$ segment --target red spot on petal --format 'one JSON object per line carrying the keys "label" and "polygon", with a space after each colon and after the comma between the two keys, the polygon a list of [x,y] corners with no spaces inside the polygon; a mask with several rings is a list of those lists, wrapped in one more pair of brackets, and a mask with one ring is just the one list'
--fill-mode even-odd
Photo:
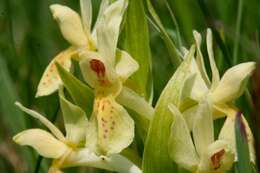
{"label": "red spot on petal", "polygon": [[216,169],[220,168],[221,165],[220,162],[222,158],[225,153],[225,150],[223,149],[219,151],[211,156],[211,160],[213,167],[214,170],[218,170]]}
{"label": "red spot on petal", "polygon": [[90,66],[92,70],[96,72],[96,73],[99,78],[104,77],[105,77],[105,71],[106,71],[104,63],[99,60],[95,59],[92,59],[90,62]]}

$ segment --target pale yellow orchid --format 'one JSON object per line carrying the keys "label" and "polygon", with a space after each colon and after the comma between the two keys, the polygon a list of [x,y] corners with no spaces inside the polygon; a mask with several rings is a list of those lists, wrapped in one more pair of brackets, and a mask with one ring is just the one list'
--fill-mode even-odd
{"label": "pale yellow orchid", "polygon": [[[209,28],[207,31],[207,47],[210,64],[212,75],[212,80],[210,81],[206,71],[204,63],[203,56],[200,49],[201,41],[201,35],[195,31],[193,32],[196,43],[197,50],[197,54],[196,60],[193,60],[191,70],[191,74],[189,79],[187,79],[184,85],[182,93],[184,98],[190,98],[187,100],[183,99],[182,105],[178,105],[181,109],[182,113],[188,124],[190,131],[193,127],[194,121],[194,112],[196,112],[198,108],[198,103],[204,100],[208,97],[212,100],[213,114],[213,118],[215,119],[227,116],[227,122],[231,121],[234,122],[235,116],[238,111],[232,103],[235,99],[239,97],[243,94],[245,86],[247,79],[252,73],[255,68],[255,62],[248,62],[239,64],[227,70],[224,74],[221,79],[214,58],[213,48],[212,41],[212,33]],[[243,118],[244,122],[247,126],[246,130],[248,135],[248,139],[250,142],[250,151],[251,161],[254,162],[255,158],[254,156],[253,137],[250,129],[245,119]],[[187,51],[184,52],[187,54]]]}
{"label": "pale yellow orchid", "polygon": [[112,44],[110,48],[101,46],[100,48],[98,43],[98,51],[96,52],[83,50],[80,54],[80,65],[83,76],[85,80],[94,90],[95,97],[94,101],[93,116],[93,124],[96,126],[98,134],[97,143],[99,147],[97,151],[104,154],[108,154],[117,153],[126,147],[132,142],[134,135],[134,122],[125,109],[115,100],[121,92],[123,86],[123,82],[137,70],[139,66],[137,62],[125,51],[117,50]]}
{"label": "pale yellow orchid", "polygon": [[[100,7],[99,13],[95,24],[92,30],[91,28],[92,18],[92,5],[91,0],[80,0],[81,10],[81,17],[73,10],[66,6],[55,4],[51,5],[50,8],[54,18],[58,23],[62,34],[65,39],[71,44],[71,47],[63,51],[56,56],[50,63],[47,67],[41,79],[37,89],[36,97],[45,96],[50,94],[56,91],[62,82],[58,74],[55,64],[55,62],[59,63],[60,65],[68,71],[70,71],[72,63],[71,61],[74,56],[77,61],[78,53],[78,49],[93,50],[97,50],[97,43],[105,50],[107,46],[110,47],[116,47],[117,39],[119,32],[119,28],[122,18],[124,11],[127,6],[127,0],[119,0],[111,4],[110,5],[109,0],[102,0]],[[114,55],[107,55],[108,57]]]}
{"label": "pale yellow orchid", "polygon": [[235,128],[233,124],[229,123],[223,127],[217,140],[214,140],[214,129],[213,124],[212,105],[209,100],[201,102],[198,107],[197,112],[194,112],[194,124],[192,130],[192,136],[191,138],[190,130],[186,121],[181,113],[175,105],[171,104],[169,106],[170,110],[174,116],[174,121],[171,128],[171,134],[169,140],[169,152],[170,156],[179,166],[188,170],[195,173],[225,173],[231,169],[235,159],[234,138],[233,141],[225,140],[230,137],[230,134],[223,132],[228,129]]}
{"label": "pale yellow orchid", "polygon": [[54,159],[51,168],[49,169],[49,173],[56,173],[61,172],[60,169],[69,167],[78,166],[85,166],[99,168],[108,170],[113,171],[125,173],[141,173],[140,169],[127,159],[119,154],[115,154],[108,156],[101,155],[97,155],[88,144],[90,142],[95,139],[93,132],[84,112],[81,108],[73,104],[66,100],[64,96],[63,91],[60,91],[60,102],[62,110],[65,126],[66,132],[66,136],[47,119],[45,117],[34,111],[24,107],[19,103],[15,103],[19,108],[30,115],[39,120],[51,131],[49,132],[39,129],[32,129],[26,130],[18,134],[13,138],[15,142],[21,145],[27,145],[33,147],[38,153],[44,157]]}

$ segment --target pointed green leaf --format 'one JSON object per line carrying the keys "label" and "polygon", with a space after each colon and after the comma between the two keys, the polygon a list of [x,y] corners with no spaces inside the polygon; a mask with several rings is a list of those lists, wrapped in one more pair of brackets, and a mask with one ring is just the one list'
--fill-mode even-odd
{"label": "pointed green leaf", "polygon": [[126,83],[127,86],[135,91],[139,94],[147,99],[151,97],[152,89],[152,85],[151,62],[151,58],[149,42],[149,34],[148,27],[145,15],[143,1],[137,0],[129,0],[128,9],[126,15],[126,19],[123,34],[122,32],[123,38],[123,49],[127,51],[139,64],[139,70],[132,76],[130,78]]}
{"label": "pointed green leaf", "polygon": [[172,172],[176,171],[176,170],[169,156],[168,149],[168,141],[170,134],[170,127],[172,123],[173,119],[171,112],[167,109],[169,104],[172,103],[176,105],[179,105],[181,94],[181,90],[184,84],[184,80],[191,71],[190,71],[192,60],[194,53],[196,47],[192,46],[191,50],[185,59],[176,71],[173,76],[168,83],[162,93],[156,105],[155,109],[155,113],[151,123],[147,138],[145,145],[143,165],[143,172],[146,173]]}
{"label": "pointed green leaf", "polygon": [[246,127],[244,123],[242,117],[242,115],[239,111],[236,116],[235,123],[235,127],[236,144],[238,161],[237,168],[239,173],[252,173],[250,162],[250,158],[248,142],[246,130]]}
{"label": "pointed green leaf", "polygon": [[88,116],[90,116],[92,112],[93,102],[93,98],[94,98],[92,90],[86,85],[75,77],[70,73],[68,72],[58,64],[56,62],[56,66],[58,70],[60,76],[62,80],[64,85],[70,94],[74,102],[86,112]]}
{"label": "pointed green leaf", "polygon": [[151,15],[154,22],[156,26],[157,27],[158,27],[162,38],[165,43],[166,46],[168,50],[169,54],[171,58],[172,63],[175,68],[181,63],[182,59],[181,59],[178,51],[174,43],[171,39],[166,30],[161,22],[161,21],[152,4],[150,0],[146,0],[147,4],[147,7],[150,14]]}

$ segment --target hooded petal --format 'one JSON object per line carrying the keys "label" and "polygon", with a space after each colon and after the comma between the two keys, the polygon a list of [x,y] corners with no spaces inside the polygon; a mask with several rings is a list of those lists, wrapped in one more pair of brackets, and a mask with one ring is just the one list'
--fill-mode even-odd
{"label": "hooded petal", "polygon": [[45,70],[41,79],[38,86],[36,96],[37,97],[49,95],[56,91],[61,83],[62,83],[55,65],[56,62],[60,64],[65,70],[70,71],[71,67],[71,58],[75,52],[76,52],[74,48],[71,47],[63,51],[56,56],[50,63]]}
{"label": "hooded petal", "polygon": [[196,149],[199,155],[202,156],[207,151],[205,151],[208,146],[214,141],[214,130],[213,126],[212,109],[211,104],[208,100],[200,103],[199,104],[196,114],[194,118],[193,130],[192,130],[194,142],[196,147]]}
{"label": "hooded petal", "polygon": [[245,87],[247,77],[249,77],[254,69],[255,69],[255,62],[249,62],[245,63],[242,63],[233,67],[226,71],[221,80],[219,84],[213,92],[212,95],[214,102],[222,102],[220,103],[230,102],[242,95],[243,92]]}
{"label": "hooded petal", "polygon": [[98,50],[102,56],[106,58],[108,62],[112,65],[114,65],[115,61],[115,57],[117,44],[118,40],[120,26],[123,16],[125,10],[127,6],[127,4],[126,0],[117,0],[108,7],[104,12],[101,17],[97,27],[97,42]]}
{"label": "hooded petal", "polygon": [[128,79],[128,77],[129,77],[139,69],[139,65],[137,61],[130,56],[126,51],[121,50],[117,50],[117,56],[116,54],[117,60],[117,62],[115,68],[117,74],[118,74],[122,81],[124,81]]}
{"label": "hooded petal", "polygon": [[231,147],[227,141],[222,140],[218,140],[213,143],[209,145],[207,149],[207,153],[204,154],[202,159],[201,160],[198,172],[205,172],[220,173],[229,171],[231,169],[234,162],[234,157],[235,159],[234,153],[231,148]]}
{"label": "hooded petal", "polygon": [[172,113],[174,117],[174,121],[171,127],[171,132],[169,140],[169,154],[172,159],[179,165],[184,168],[191,171],[195,171],[197,168],[199,161],[199,159],[194,147],[191,136],[190,137],[190,132],[186,123],[183,117],[177,108],[172,104],[168,106],[170,107],[169,108]]}
{"label": "hooded petal", "polygon": [[54,4],[50,6],[50,8],[54,18],[58,23],[63,36],[68,42],[74,46],[78,47],[87,46],[88,44],[88,39],[84,31],[81,21],[80,16],[74,11],[68,7],[62,5],[56,4]]}
{"label": "hooded petal", "polygon": [[30,129],[19,133],[15,136],[13,138],[14,141],[20,145],[27,145],[32,147],[41,155],[47,158],[56,158],[54,159],[61,157],[68,149],[68,147],[62,142],[53,137],[51,134],[43,130],[39,129]]}
{"label": "hooded petal", "polygon": [[98,53],[89,51],[84,51],[80,53],[80,58],[82,59],[80,62],[80,66],[82,74],[87,83],[94,88],[97,89],[97,88],[108,89],[114,86],[114,84],[118,83],[118,77],[112,66],[107,63],[106,59],[103,59]]}
{"label": "hooded petal", "polygon": [[47,127],[55,136],[56,137],[60,140],[63,141],[65,141],[65,138],[58,128],[54,125],[46,118],[40,114],[35,111],[29,109],[23,106],[21,103],[17,102],[14,104],[17,106],[23,111],[28,114],[37,119]]}
{"label": "hooded petal", "polygon": [[84,111],[79,107],[73,104],[66,99],[62,90],[62,87],[59,92],[60,102],[61,108],[63,115],[65,125],[66,133],[66,139],[71,142],[75,144],[80,144],[80,142],[85,142],[86,133],[87,129],[87,124],[88,122],[87,117]]}
{"label": "hooded petal", "polygon": [[97,122],[98,126],[98,144],[102,153],[108,154],[119,153],[125,148],[130,145],[133,140],[134,136],[134,122],[125,109],[115,101],[113,97],[109,96],[101,98],[98,100],[96,100],[95,106]]}
{"label": "hooded petal", "polygon": [[207,49],[210,62],[210,65],[212,73],[212,83],[211,88],[213,89],[217,86],[220,79],[219,72],[216,65],[214,57],[213,47],[212,32],[210,29],[207,29],[207,40],[206,38],[207,44]]}

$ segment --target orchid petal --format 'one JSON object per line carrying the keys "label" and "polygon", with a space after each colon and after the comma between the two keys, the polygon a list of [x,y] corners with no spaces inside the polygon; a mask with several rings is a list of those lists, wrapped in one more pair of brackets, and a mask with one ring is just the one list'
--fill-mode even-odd
{"label": "orchid petal", "polygon": [[118,154],[114,154],[110,156],[98,156],[90,150],[87,148],[83,148],[85,149],[81,149],[77,150],[70,155],[63,164],[62,166],[65,167],[78,166],[82,166],[93,167],[107,170],[115,172],[130,173],[141,173],[141,170],[135,165],[126,158]]}
{"label": "orchid petal", "polygon": [[199,104],[199,105],[196,113],[194,118],[193,133],[193,137],[197,152],[201,157],[205,152],[205,150],[209,144],[211,144],[214,140],[214,131],[213,124],[212,109],[211,104],[208,100],[200,103]]}
{"label": "orchid petal", "polygon": [[101,100],[96,100],[95,109],[97,111],[96,114],[98,126],[98,143],[102,153],[109,154],[118,153],[120,152],[129,145],[130,145],[133,140],[134,136],[134,122],[125,109],[115,101],[113,97],[109,96],[105,97],[99,99]]}
{"label": "orchid petal", "polygon": [[192,141],[188,127],[183,117],[179,111],[177,107],[172,104],[168,106],[171,112],[174,117],[174,121],[171,127],[171,134],[169,140],[169,154],[172,159],[179,165],[184,168],[191,171],[195,171],[199,162],[199,159],[197,153],[196,153],[194,145]]}
{"label": "orchid petal", "polygon": [[50,63],[47,67],[43,74],[43,75],[39,83],[37,90],[36,97],[44,96],[49,95],[56,91],[61,83],[62,83],[55,65],[56,62],[60,64],[65,70],[70,71],[71,67],[71,58],[75,53],[75,49],[71,47],[63,51],[56,56]]}
{"label": "orchid petal", "polygon": [[101,21],[102,23],[102,19],[101,19],[104,12],[107,8],[109,5],[109,0],[102,0],[100,5],[98,15],[94,26],[92,31],[91,36],[92,40],[96,43],[94,44],[97,45],[97,27],[100,23]]}
{"label": "orchid petal", "polygon": [[231,147],[227,141],[222,140],[218,140],[213,143],[209,145],[207,149],[207,153],[205,153],[201,159],[200,165],[198,171],[199,172],[226,172],[231,169],[234,162],[234,153]]}
{"label": "orchid petal", "polygon": [[50,8],[54,18],[58,23],[63,36],[68,42],[77,47],[87,46],[88,44],[88,39],[84,31],[80,17],[77,13],[68,7],[62,5],[56,4],[54,4],[50,6]]}
{"label": "orchid petal", "polygon": [[85,142],[85,138],[86,134],[88,119],[87,121],[87,117],[84,111],[79,107],[73,104],[66,99],[62,90],[62,87],[59,92],[60,102],[61,108],[63,115],[65,125],[66,133],[66,139],[71,142],[75,144],[80,144],[80,142]]}
{"label": "orchid petal", "polygon": [[154,112],[154,110],[152,106],[146,101],[144,97],[142,97],[139,95],[134,91],[129,88],[125,87],[123,87],[120,93],[116,98],[117,101],[124,106],[132,110],[133,110],[138,113],[138,114],[143,116],[150,120],[152,119]]}
{"label": "orchid petal", "polygon": [[103,88],[103,89],[107,88],[107,89],[113,86],[113,84],[118,83],[118,77],[112,66],[107,63],[106,59],[103,59],[98,53],[89,51],[84,51],[80,53],[80,56],[82,60],[80,62],[80,66],[82,73],[83,76],[87,83],[94,88]]}
{"label": "orchid petal", "polygon": [[214,89],[218,84],[220,79],[219,72],[216,65],[214,57],[213,46],[212,35],[212,31],[209,29],[207,29],[207,40],[206,38],[207,44],[207,49],[210,62],[210,65],[212,73],[212,83],[211,88]]}
{"label": "orchid petal", "polygon": [[[219,135],[219,139],[221,139],[229,142],[234,153],[238,153],[236,152],[235,135],[235,115],[233,116],[229,116],[227,117],[223,126],[221,130]],[[247,138],[249,146],[250,158],[253,163],[255,162],[255,157],[254,140],[253,135],[246,120],[243,115],[243,123],[244,123],[246,128]],[[237,157],[236,155],[236,159],[237,161]]]}
{"label": "orchid petal", "polygon": [[235,99],[242,95],[243,92],[245,87],[247,77],[250,76],[255,68],[255,62],[249,62],[245,63],[242,63],[233,67],[226,71],[221,80],[219,84],[213,92],[212,95],[214,102],[222,102],[220,103],[230,102]]}
{"label": "orchid petal", "polygon": [[92,1],[90,0],[80,0],[81,14],[83,26],[85,31],[88,35],[89,37],[90,35],[91,28],[92,18]]}
{"label": "orchid petal", "polygon": [[27,145],[32,147],[41,155],[47,158],[58,158],[62,156],[68,149],[68,147],[62,142],[53,137],[51,134],[43,130],[39,129],[28,129],[30,130],[26,130],[19,133],[15,136],[13,138],[14,141],[20,145]]}
{"label": "orchid petal", "polygon": [[210,84],[210,81],[206,71],[205,65],[202,53],[200,48],[201,46],[201,37],[200,33],[196,32],[198,31],[193,31],[193,35],[195,40],[197,51],[197,55],[196,59],[198,67],[202,77],[204,80],[207,86],[211,85]]}
{"label": "orchid petal", "polygon": [[23,106],[21,103],[17,102],[14,104],[17,106],[23,111],[28,114],[37,119],[49,129],[59,140],[64,141],[65,139],[64,135],[63,135],[59,129],[54,125],[46,118],[40,114],[35,111],[29,109]]}
{"label": "orchid petal", "polygon": [[123,16],[125,10],[127,5],[126,0],[118,0],[111,4],[104,12],[101,18],[100,17],[100,22],[97,27],[97,42],[98,50],[102,56],[106,58],[108,62],[112,65],[114,65],[115,61],[115,57],[117,44],[118,40],[120,26]]}
{"label": "orchid petal", "polygon": [[117,74],[118,74],[122,81],[124,81],[128,79],[128,77],[129,77],[139,69],[139,65],[137,61],[130,56],[126,51],[121,50],[117,50],[117,54],[116,56],[118,60],[117,61],[115,68]]}

